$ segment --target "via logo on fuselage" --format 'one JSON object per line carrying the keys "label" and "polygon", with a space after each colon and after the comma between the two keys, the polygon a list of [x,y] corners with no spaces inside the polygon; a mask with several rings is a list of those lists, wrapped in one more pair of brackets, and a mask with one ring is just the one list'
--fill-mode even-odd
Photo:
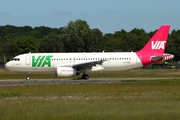
{"label": "via logo on fuselage", "polygon": [[45,56],[46,55],[41,56],[38,56],[36,59],[35,56],[32,56],[32,67],[43,67],[47,65],[49,68],[51,65],[51,58],[54,56],[49,55]]}
{"label": "via logo on fuselage", "polygon": [[153,46],[151,46],[152,50],[156,50],[163,49],[164,50],[165,49],[165,45],[166,41],[155,41],[157,42],[152,41],[151,45]]}

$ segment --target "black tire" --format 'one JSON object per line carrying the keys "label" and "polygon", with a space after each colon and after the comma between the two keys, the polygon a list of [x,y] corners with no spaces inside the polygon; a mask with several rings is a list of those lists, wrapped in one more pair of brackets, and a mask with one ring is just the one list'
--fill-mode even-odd
{"label": "black tire", "polygon": [[82,79],[84,79],[88,80],[89,78],[90,77],[86,74],[83,74],[82,77]]}

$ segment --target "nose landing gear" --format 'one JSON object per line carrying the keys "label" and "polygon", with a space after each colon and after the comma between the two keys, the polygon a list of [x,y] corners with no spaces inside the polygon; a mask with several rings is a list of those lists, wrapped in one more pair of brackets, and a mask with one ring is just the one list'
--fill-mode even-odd
{"label": "nose landing gear", "polygon": [[26,80],[30,80],[30,72],[28,72],[26,79]]}

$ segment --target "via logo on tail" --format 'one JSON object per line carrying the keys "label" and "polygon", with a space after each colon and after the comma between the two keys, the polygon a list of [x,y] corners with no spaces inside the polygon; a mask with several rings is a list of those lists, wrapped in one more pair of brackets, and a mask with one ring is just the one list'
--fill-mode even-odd
{"label": "via logo on tail", "polygon": [[165,45],[166,41],[155,41],[157,42],[152,41],[152,50],[163,49],[164,50],[165,49]]}

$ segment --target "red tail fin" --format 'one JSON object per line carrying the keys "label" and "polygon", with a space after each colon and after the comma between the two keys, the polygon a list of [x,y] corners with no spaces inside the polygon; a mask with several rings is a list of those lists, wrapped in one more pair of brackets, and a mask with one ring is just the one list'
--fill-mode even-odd
{"label": "red tail fin", "polygon": [[141,51],[141,52],[145,51],[146,52],[156,52],[160,54],[163,54],[166,46],[166,44],[168,37],[170,26],[168,25],[164,25],[166,26],[161,26],[158,30],[148,42],[139,52]]}
{"label": "red tail fin", "polygon": [[139,56],[139,58],[141,61],[143,65],[147,65],[156,63],[162,61],[162,57],[158,57],[161,56],[165,55],[164,54],[165,49],[167,40],[168,40],[168,36],[170,27],[169,25],[163,25],[165,26],[161,26],[158,30],[153,36],[142,49],[135,53]]}

